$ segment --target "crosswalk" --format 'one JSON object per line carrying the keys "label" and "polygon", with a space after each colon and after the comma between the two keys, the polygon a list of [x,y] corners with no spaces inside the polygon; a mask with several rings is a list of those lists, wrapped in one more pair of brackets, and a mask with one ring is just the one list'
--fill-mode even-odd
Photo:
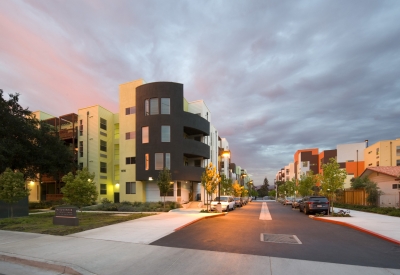
{"label": "crosswalk", "polygon": [[261,220],[272,220],[271,214],[270,213],[266,202],[264,202],[263,201],[262,206],[259,218]]}

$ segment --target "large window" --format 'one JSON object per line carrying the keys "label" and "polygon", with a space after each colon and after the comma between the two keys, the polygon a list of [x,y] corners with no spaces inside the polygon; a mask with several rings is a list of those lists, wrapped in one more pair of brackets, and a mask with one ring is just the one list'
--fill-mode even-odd
{"label": "large window", "polygon": [[103,173],[107,173],[107,163],[103,162],[100,162],[100,172]]}
{"label": "large window", "polygon": [[163,170],[164,166],[163,157],[163,153],[155,153],[155,170]]}
{"label": "large window", "polygon": [[126,140],[133,139],[135,139],[135,132],[127,132],[126,135]]}
{"label": "large window", "polygon": [[170,153],[166,153],[165,156],[165,167],[170,170]]}
{"label": "large window", "polygon": [[80,141],[79,144],[79,156],[82,157],[83,157],[83,141]]}
{"label": "large window", "polygon": [[400,146],[396,146],[396,156],[400,156]]}
{"label": "large window", "polygon": [[107,152],[107,142],[102,140],[100,140],[100,150],[106,152]]}
{"label": "large window", "polygon": [[149,170],[149,154],[145,154],[145,170]]}
{"label": "large window", "polygon": [[126,182],[126,194],[136,194],[136,182]]}
{"label": "large window", "polygon": [[158,98],[151,98],[150,101],[150,115],[158,115],[159,113],[159,102]]}
{"label": "large window", "polygon": [[161,114],[170,114],[170,98],[161,98]]}
{"label": "large window", "polygon": [[79,135],[82,136],[83,136],[83,120],[80,120],[79,125]]}
{"label": "large window", "polygon": [[104,130],[107,130],[107,121],[105,119],[101,118],[100,119],[100,128]]}
{"label": "large window", "polygon": [[142,127],[142,143],[149,143],[149,128],[147,125],[146,127]]}
{"label": "large window", "polygon": [[170,126],[166,126],[165,125],[161,126],[161,142],[170,142]]}
{"label": "large window", "polygon": [[106,195],[107,193],[107,185],[105,184],[100,184],[100,194],[102,195]]}
{"label": "large window", "polygon": [[126,160],[126,164],[136,164],[136,162],[135,157],[127,157]]}
{"label": "large window", "polygon": [[146,99],[145,102],[145,116],[146,116],[150,114],[149,99]]}
{"label": "large window", "polygon": [[135,114],[136,112],[136,107],[135,106],[133,107],[126,108],[126,115]]}

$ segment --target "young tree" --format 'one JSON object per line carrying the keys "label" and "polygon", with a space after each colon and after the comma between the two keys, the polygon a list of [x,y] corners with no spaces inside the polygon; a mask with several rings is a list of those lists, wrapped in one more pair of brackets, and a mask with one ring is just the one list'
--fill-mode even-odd
{"label": "young tree", "polygon": [[66,184],[62,189],[64,196],[63,198],[66,202],[76,206],[81,210],[82,206],[88,205],[97,200],[98,194],[95,183],[93,180],[95,175],[89,172],[86,167],[82,170],[78,170],[76,175],[73,175],[71,172],[61,178]]}
{"label": "young tree", "polygon": [[169,170],[165,166],[164,169],[159,172],[157,184],[159,188],[160,192],[163,196],[164,200],[164,210],[165,208],[165,198],[168,192],[171,188],[171,174]]}
{"label": "young tree", "polygon": [[345,170],[341,169],[335,158],[330,158],[329,163],[322,165],[323,174],[319,176],[320,181],[321,183],[321,187],[324,193],[329,195],[330,201],[331,213],[333,210],[333,201],[332,196],[337,189],[343,189],[344,181],[346,178],[347,174]]}
{"label": "young tree", "polygon": [[235,183],[232,185],[233,189],[233,195],[236,197],[240,197],[242,195],[244,188],[244,187],[240,185],[236,180]]}
{"label": "young tree", "polygon": [[316,184],[318,180],[316,176],[312,173],[314,172],[310,170],[308,173],[301,175],[300,180],[298,184],[298,191],[300,194],[302,197],[310,195],[313,193],[313,188]]}
{"label": "young tree", "polygon": [[[221,179],[219,175],[216,171],[216,167],[210,162],[208,166],[205,169],[205,170],[202,175],[201,182],[208,196],[212,195],[216,190],[219,182]],[[208,202],[207,204],[207,212],[208,210]]]}
{"label": "young tree", "polygon": [[292,180],[288,180],[285,182],[287,194],[287,196],[291,197],[294,196],[296,189],[296,180],[293,178]]}
{"label": "young tree", "polygon": [[275,198],[276,194],[276,190],[273,190],[269,191],[269,196]]}
{"label": "young tree", "polygon": [[232,194],[232,179],[227,179],[225,175],[221,175],[221,184],[220,182],[221,188],[221,193],[225,194],[223,195],[228,195]]}
{"label": "young tree", "polygon": [[19,172],[13,172],[10,168],[6,168],[6,169],[0,176],[0,200],[1,200],[9,204],[11,211],[11,217],[13,217],[13,204],[30,195],[30,190],[26,188],[23,174]]}
{"label": "young tree", "polygon": [[367,184],[366,182],[365,190],[368,196],[367,197],[367,202],[371,205],[377,205],[379,197],[382,193],[383,192],[379,190],[380,188],[376,185],[378,184],[369,180],[368,180]]}

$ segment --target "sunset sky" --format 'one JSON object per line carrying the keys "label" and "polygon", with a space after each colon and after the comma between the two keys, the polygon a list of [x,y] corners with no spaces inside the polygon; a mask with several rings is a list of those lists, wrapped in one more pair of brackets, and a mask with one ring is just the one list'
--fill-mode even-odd
{"label": "sunset sky", "polygon": [[229,142],[233,162],[245,169],[252,175],[255,185],[261,185],[265,176],[272,183],[277,171],[292,161],[296,150],[307,148],[336,149],[337,144],[361,142],[368,138],[370,144],[383,140],[400,138],[400,1],[365,0],[305,1],[241,1],[237,0],[215,1],[146,0],[140,1],[81,1],[72,0],[64,1],[14,1],[0,1],[0,88],[7,94],[19,93],[21,105],[33,111],[39,110],[58,116],[77,111],[81,108],[98,104],[114,112],[118,112],[118,92],[119,84],[142,78],[147,82],[168,81],[184,84],[184,96],[189,101],[202,99],[211,111],[212,123]]}

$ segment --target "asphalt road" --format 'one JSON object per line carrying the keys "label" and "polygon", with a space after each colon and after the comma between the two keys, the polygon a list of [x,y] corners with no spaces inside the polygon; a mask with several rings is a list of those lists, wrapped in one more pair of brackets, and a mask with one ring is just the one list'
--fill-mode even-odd
{"label": "asphalt road", "polygon": [[[238,208],[225,216],[202,220],[154,242],[151,245],[215,251],[276,257],[346,264],[390,268],[400,268],[400,246],[344,226],[317,221],[310,218],[297,210],[292,210],[291,206],[284,206],[276,202],[267,203],[272,220],[259,220],[262,203],[253,201],[242,208]],[[301,244],[262,242],[260,238],[261,233],[270,234],[281,234],[295,236],[300,240]]]}

